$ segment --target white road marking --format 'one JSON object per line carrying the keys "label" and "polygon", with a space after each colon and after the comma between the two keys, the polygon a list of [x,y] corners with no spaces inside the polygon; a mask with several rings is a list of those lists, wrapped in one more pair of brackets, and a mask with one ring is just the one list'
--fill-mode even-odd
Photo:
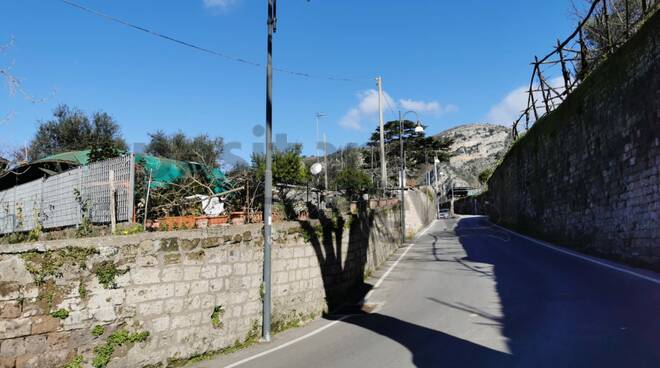
{"label": "white road marking", "polygon": [[[354,315],[345,315],[336,320],[329,323],[309,333],[281,345],[246,358],[225,366],[225,368],[233,368],[248,362],[264,356],[276,351],[283,349],[296,343],[311,337],[327,329],[348,318]],[[377,288],[402,259],[414,244],[414,242],[412,242],[399,257],[379,279],[374,286],[365,297],[362,302],[364,303],[371,296],[373,289]],[[416,236],[415,241],[422,236],[435,224],[437,220],[434,220]]]}
{"label": "white road marking", "polygon": [[233,368],[276,351],[283,349],[298,342],[313,336],[325,330],[346,319],[353,315],[345,315],[336,320],[331,322],[326,325],[319,328],[305,335],[299,337],[286,343],[265,351],[238,361],[229,365],[225,366],[225,368]]}
{"label": "white road marking", "polygon": [[[361,303],[366,303],[373,293],[382,283],[385,279],[390,273],[406,255],[410,249],[414,244],[414,240],[410,245],[408,245],[404,251],[392,265],[388,269],[377,281],[373,287],[366,295],[363,299]],[[416,236],[415,240],[419,239],[422,236],[437,222],[435,220],[432,222]]]}
{"label": "white road marking", "polygon": [[611,269],[641,278],[654,283],[660,285],[660,279],[649,276],[621,267],[584,255],[560,248],[540,240],[535,239],[518,233],[514,231],[500,226],[496,224],[492,224],[494,226],[535,243],[552,250],[561,253],[573,256],[599,265]]}

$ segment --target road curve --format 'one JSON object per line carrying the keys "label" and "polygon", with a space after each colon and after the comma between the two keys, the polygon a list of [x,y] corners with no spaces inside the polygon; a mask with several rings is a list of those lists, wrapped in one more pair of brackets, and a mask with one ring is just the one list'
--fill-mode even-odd
{"label": "road curve", "polygon": [[[440,220],[416,241],[380,286],[371,293],[367,304],[376,309],[370,313],[343,316],[341,322],[329,318],[278,336],[273,343],[260,345],[238,353],[199,363],[198,367],[385,367],[660,367],[660,277],[646,273],[646,279],[553,250],[494,226],[481,217],[465,217],[458,220]],[[403,248],[393,256],[393,261],[404,252]],[[298,338],[296,342],[285,347],[281,345]]]}

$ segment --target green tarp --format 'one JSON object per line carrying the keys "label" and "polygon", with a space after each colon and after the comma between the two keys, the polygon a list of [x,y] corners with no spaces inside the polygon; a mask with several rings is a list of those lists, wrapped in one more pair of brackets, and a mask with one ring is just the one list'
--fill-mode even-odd
{"label": "green tarp", "polygon": [[[215,193],[221,193],[229,189],[229,183],[223,172],[217,168],[213,168],[194,162],[182,161],[142,154],[135,154],[135,164],[142,166],[147,174],[151,171],[152,181],[151,188],[156,188],[165,187],[183,177],[194,174],[205,175],[213,184],[213,189]],[[89,150],[81,150],[61,153],[45,157],[32,163],[55,162],[65,162],[80,165],[86,165],[89,161]]]}
{"label": "green tarp", "polygon": [[136,163],[144,167],[146,173],[151,173],[152,181],[151,188],[164,187],[187,175],[197,174],[206,176],[213,184],[213,189],[215,193],[221,193],[228,189],[226,187],[226,176],[217,168],[212,168],[193,162],[181,161],[141,154],[135,154]]}

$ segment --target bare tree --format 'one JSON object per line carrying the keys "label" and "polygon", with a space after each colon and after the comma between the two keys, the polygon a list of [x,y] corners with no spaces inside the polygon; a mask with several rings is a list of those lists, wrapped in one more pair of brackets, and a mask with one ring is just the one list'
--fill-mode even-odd
{"label": "bare tree", "polygon": [[[39,99],[36,98],[30,94],[23,88],[21,80],[12,72],[13,67],[15,63],[13,61],[7,66],[0,66],[0,75],[4,81],[9,95],[12,97],[19,95],[26,100],[33,103],[40,103],[46,100],[45,98]],[[11,36],[8,42],[0,45],[0,55],[6,54],[15,44],[15,40],[14,36]],[[11,110],[6,112],[0,112],[0,119],[0,125],[9,121],[15,116],[15,112]]]}

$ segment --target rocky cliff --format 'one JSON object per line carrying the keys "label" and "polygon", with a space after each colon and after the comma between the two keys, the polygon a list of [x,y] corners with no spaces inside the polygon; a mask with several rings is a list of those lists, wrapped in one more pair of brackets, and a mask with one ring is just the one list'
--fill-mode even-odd
{"label": "rocky cliff", "polygon": [[504,126],[489,124],[468,124],[458,126],[442,132],[434,137],[443,140],[450,139],[454,141],[451,147],[452,156],[449,163],[441,163],[438,168],[443,174],[439,176],[441,182],[448,181],[448,172],[459,186],[480,187],[478,175],[486,169],[493,169],[498,161],[504,154],[512,141],[510,129]]}

